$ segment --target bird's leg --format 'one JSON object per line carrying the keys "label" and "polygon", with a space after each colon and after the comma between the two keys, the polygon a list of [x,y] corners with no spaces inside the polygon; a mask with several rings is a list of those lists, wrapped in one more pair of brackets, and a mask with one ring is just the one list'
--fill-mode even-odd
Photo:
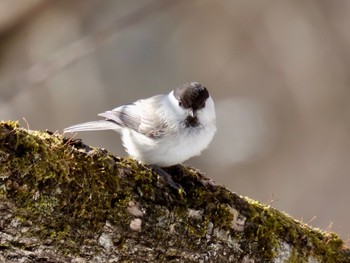
{"label": "bird's leg", "polygon": [[156,165],[151,165],[153,171],[159,175],[163,178],[165,179],[165,181],[167,184],[178,192],[180,192],[185,193],[181,185],[177,183],[174,182],[171,175],[162,168]]}

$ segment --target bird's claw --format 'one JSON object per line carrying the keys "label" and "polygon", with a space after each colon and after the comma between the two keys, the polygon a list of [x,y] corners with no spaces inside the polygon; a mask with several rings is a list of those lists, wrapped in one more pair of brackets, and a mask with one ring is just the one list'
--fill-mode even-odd
{"label": "bird's claw", "polygon": [[180,184],[174,182],[170,174],[165,171],[165,170],[158,166],[153,165],[152,168],[153,171],[162,177],[167,185],[168,185],[177,192],[181,195],[186,195],[186,193],[183,188]]}

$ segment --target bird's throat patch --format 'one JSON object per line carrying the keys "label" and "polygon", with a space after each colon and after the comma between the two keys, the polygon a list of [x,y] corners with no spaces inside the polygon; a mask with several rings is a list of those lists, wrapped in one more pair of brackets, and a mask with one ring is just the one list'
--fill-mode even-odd
{"label": "bird's throat patch", "polygon": [[185,126],[188,127],[195,127],[199,126],[200,123],[197,116],[191,117],[193,116],[188,116],[185,120]]}

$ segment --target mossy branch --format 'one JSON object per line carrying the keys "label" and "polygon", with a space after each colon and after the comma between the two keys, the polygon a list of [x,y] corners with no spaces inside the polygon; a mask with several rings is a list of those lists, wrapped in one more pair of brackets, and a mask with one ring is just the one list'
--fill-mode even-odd
{"label": "mossy branch", "polygon": [[174,181],[182,185],[186,195],[180,193],[167,186],[149,167],[138,163],[134,160],[118,158],[103,150],[89,147],[76,140],[71,140],[50,132],[31,131],[18,127],[17,122],[0,122],[0,261],[11,262],[210,262],[350,262],[350,252],[341,239],[333,233],[327,233],[313,229],[270,207],[240,196],[215,183],[193,168],[177,166],[167,171],[172,174]]}

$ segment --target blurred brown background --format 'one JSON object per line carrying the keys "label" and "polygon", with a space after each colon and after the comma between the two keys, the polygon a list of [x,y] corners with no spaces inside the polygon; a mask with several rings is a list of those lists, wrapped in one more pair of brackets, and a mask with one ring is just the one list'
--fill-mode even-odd
{"label": "blurred brown background", "polygon": [[[24,116],[31,129],[61,130],[69,125],[96,119],[96,114],[137,99],[168,92],[176,86],[188,81],[198,81],[208,87],[216,103],[218,132],[209,149],[201,156],[186,162],[204,171],[217,182],[240,194],[271,205],[316,227],[337,232],[347,241],[350,231],[350,156],[350,103],[350,1],[303,0],[275,1],[216,0],[179,1],[165,0],[64,0],[56,1],[34,0],[1,0],[0,6],[0,119],[18,119],[25,127]],[[125,155],[118,135],[111,131],[77,134],[88,144],[106,148],[118,155]]]}

